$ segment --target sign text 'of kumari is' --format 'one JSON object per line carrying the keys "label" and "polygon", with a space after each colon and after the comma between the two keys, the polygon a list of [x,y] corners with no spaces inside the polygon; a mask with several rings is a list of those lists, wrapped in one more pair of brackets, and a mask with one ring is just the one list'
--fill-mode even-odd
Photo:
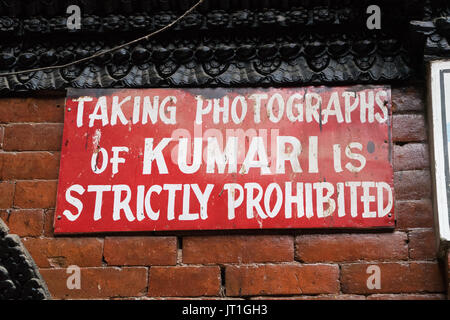
{"label": "sign text 'of kumari is'", "polygon": [[234,89],[145,89],[69,90],[66,105],[55,223],[55,233],[214,229],[301,228],[361,228],[394,226],[390,88],[378,86],[357,86],[353,87],[329,87]]}

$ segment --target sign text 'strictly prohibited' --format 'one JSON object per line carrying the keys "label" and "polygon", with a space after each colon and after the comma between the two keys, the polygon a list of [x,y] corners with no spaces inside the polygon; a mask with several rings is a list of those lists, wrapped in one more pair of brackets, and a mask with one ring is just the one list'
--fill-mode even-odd
{"label": "sign text 'strictly prohibited'", "polygon": [[391,163],[391,100],[389,87],[358,86],[335,88],[319,87],[268,89],[146,89],[70,90],[67,97],[54,233],[210,229],[307,228],[335,228],[340,227],[361,228],[394,226],[393,203],[393,171]]}

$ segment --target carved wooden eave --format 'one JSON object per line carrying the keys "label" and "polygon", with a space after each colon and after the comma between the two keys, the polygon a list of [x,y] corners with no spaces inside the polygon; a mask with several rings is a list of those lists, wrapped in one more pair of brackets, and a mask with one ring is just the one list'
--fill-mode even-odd
{"label": "carved wooden eave", "polygon": [[430,21],[411,21],[411,28],[413,32],[413,35],[419,42],[423,44],[423,53],[424,61],[426,61],[450,57],[450,12],[447,16],[438,17]]}
{"label": "carved wooden eave", "polygon": [[[73,87],[80,88],[124,87],[285,86],[316,84],[373,83],[401,81],[422,75],[423,49],[430,50],[436,41],[441,47],[448,29],[437,21],[432,35],[426,36],[414,26],[433,23],[437,17],[450,16],[448,1],[389,0],[371,1],[351,0],[331,1],[290,0],[278,1],[225,0],[217,1],[206,0],[199,9],[185,18],[172,29],[154,38],[76,66],[57,70],[42,71],[14,76],[0,77],[0,93]],[[0,2],[0,73],[66,63],[118,45],[158,29],[172,21],[193,4],[195,0],[173,1],[166,0],[66,1],[46,0],[24,1],[10,0]],[[65,9],[76,2],[82,8],[82,30],[67,30]],[[366,8],[373,3],[381,7],[382,30],[368,30]],[[448,43],[439,50],[437,54],[448,54]]]}
{"label": "carved wooden eave", "polygon": [[19,236],[8,234],[8,229],[0,218],[0,300],[13,299],[30,300],[28,299],[39,300],[52,298],[46,285],[30,255],[21,242]]}

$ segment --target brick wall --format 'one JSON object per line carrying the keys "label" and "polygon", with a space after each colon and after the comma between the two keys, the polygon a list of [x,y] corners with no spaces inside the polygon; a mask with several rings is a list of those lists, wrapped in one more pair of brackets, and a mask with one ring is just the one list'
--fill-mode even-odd
{"label": "brick wall", "polygon": [[[52,232],[63,121],[64,96],[32,98],[0,98],[0,216],[14,233],[18,234],[33,257],[55,298],[165,298],[188,297],[225,298],[360,299],[447,299],[448,281],[448,262],[440,264],[436,256],[434,233],[424,95],[419,87],[393,88],[393,125],[396,213],[397,221],[395,231],[352,232],[284,230],[242,232],[179,232],[113,236],[54,237]],[[81,267],[81,290],[69,290],[65,284],[69,275],[66,269],[70,264]],[[379,266],[381,273],[381,289],[367,289],[367,268],[372,265]]]}
{"label": "brick wall", "polygon": [[447,291],[447,299],[450,300],[450,249],[447,249],[446,257],[444,258],[445,272]]}

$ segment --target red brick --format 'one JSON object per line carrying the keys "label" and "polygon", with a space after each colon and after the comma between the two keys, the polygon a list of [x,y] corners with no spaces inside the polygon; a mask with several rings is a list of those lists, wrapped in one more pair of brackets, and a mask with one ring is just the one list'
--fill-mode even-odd
{"label": "red brick", "polygon": [[419,114],[398,114],[393,116],[392,138],[394,142],[421,142],[427,140],[426,125],[425,119],[423,115]]}
{"label": "red brick", "polygon": [[418,260],[432,260],[437,258],[436,237],[433,229],[426,229],[424,230],[413,230],[408,233],[409,243],[409,255],[411,259]]}
{"label": "red brick", "polygon": [[9,180],[17,179],[21,180],[34,179],[57,179],[58,177],[60,156],[59,152],[54,153],[48,152],[24,152],[16,153],[7,152],[3,153],[0,153],[0,157],[3,164],[0,174],[0,179]]}
{"label": "red brick", "polygon": [[56,267],[66,267],[72,265],[76,265],[80,267],[89,267],[102,266],[102,258],[103,242],[101,239],[93,238],[26,238],[22,241],[38,266],[43,268]]}
{"label": "red brick", "polygon": [[393,165],[395,171],[413,170],[429,168],[429,160],[428,145],[420,143],[409,143],[402,146],[398,145],[394,145],[394,150],[393,154],[394,158]]}
{"label": "red brick", "polygon": [[127,266],[134,265],[175,265],[177,258],[177,244],[176,237],[106,237],[104,244],[104,258],[108,265],[123,265]]}
{"label": "red brick", "polygon": [[35,151],[56,151],[61,149],[61,145],[63,128],[63,124],[44,123],[46,124],[38,123],[40,124],[13,124],[5,127],[3,149],[7,151],[22,151],[26,150]]}
{"label": "red brick", "polygon": [[333,234],[301,235],[296,238],[296,259],[305,262],[322,262],[345,261],[370,260],[406,260],[408,257],[407,237],[405,233],[399,232],[393,233],[367,234]]}
{"label": "red brick", "polygon": [[[438,264],[433,262],[414,262],[406,263],[401,262],[399,263],[360,263],[344,265],[341,266],[341,287],[343,293],[360,294],[391,293],[421,293],[432,292],[439,293],[444,291],[443,281],[443,277]],[[367,280],[373,273],[371,272],[367,273],[367,268],[372,265],[377,265],[380,269],[381,284],[380,289],[369,289],[367,285]]]}
{"label": "red brick", "polygon": [[238,266],[227,266],[225,278],[227,296],[277,295],[316,294],[339,293],[339,269],[337,265],[331,265],[319,264],[311,265],[289,264],[280,264],[278,265]]}
{"label": "red brick", "polygon": [[422,87],[412,87],[408,87],[392,88],[392,106],[393,112],[418,111],[423,111],[425,107],[425,95],[424,91]]}
{"label": "red brick", "polygon": [[394,173],[394,180],[395,198],[398,200],[416,200],[431,197],[431,182],[430,175],[429,171],[412,170],[414,171],[402,171]]}
{"label": "red brick", "polygon": [[0,184],[0,209],[4,209],[11,208],[13,204],[14,195],[15,183],[10,181],[1,181]]}
{"label": "red brick", "polygon": [[11,210],[10,212],[4,211],[0,211],[0,218],[6,223],[10,230],[10,233],[16,234],[22,237],[32,237],[41,236],[43,229],[43,214],[42,210]]}
{"label": "red brick", "polygon": [[445,264],[445,257],[444,259],[445,269],[447,288],[447,293],[449,301],[450,299],[450,251],[448,248],[447,251],[447,260]]}
{"label": "red brick", "polygon": [[207,300],[211,301],[230,300],[246,300],[242,298],[225,297],[217,296],[213,296],[193,297],[169,297],[163,296],[165,297],[145,297],[138,299],[141,300],[175,300],[173,301],[182,300]]}
{"label": "red brick", "polygon": [[45,280],[53,298],[58,299],[93,299],[117,297],[131,297],[135,296],[139,297],[145,295],[147,284],[147,268],[143,267],[127,267],[123,268],[107,267],[102,268],[80,268],[80,289],[68,289],[67,282],[68,279],[74,272],[67,273],[67,269],[63,268],[53,269],[40,269],[40,272]]}
{"label": "red brick", "polygon": [[21,208],[51,208],[55,207],[57,186],[57,181],[17,181],[16,186],[14,198],[14,206]]}
{"label": "red brick", "polygon": [[54,210],[44,210],[44,220],[43,235],[46,237],[53,237],[54,227],[53,229],[54,217]]}
{"label": "red brick", "polygon": [[337,294],[334,294],[330,295],[311,295],[289,296],[285,296],[281,297],[273,296],[275,297],[266,296],[256,297],[252,297],[251,300],[364,300],[367,298],[363,295],[355,295]]}
{"label": "red brick", "polygon": [[441,294],[375,294],[367,297],[367,300],[445,300],[445,295]]}
{"label": "red brick", "polygon": [[219,295],[221,282],[220,273],[220,268],[216,266],[188,267],[184,266],[177,266],[173,267],[150,267],[149,282],[148,296],[195,296],[214,296]]}
{"label": "red brick", "polygon": [[418,228],[428,228],[433,227],[434,221],[433,214],[432,203],[430,199],[421,199],[423,200],[405,201],[395,201],[395,213],[397,221],[397,229]]}
{"label": "red brick", "polygon": [[289,236],[267,236],[269,235],[253,236],[215,236],[193,237],[187,237],[183,238],[183,263],[190,263],[206,264],[211,263],[239,263],[262,262],[272,262],[293,261],[294,257],[293,250],[293,238]]}
{"label": "red brick", "polygon": [[64,97],[53,97],[49,98],[0,98],[0,123],[23,122],[58,122],[62,123],[64,119],[64,106],[65,104]]}
{"label": "red brick", "polygon": [[0,126],[0,150],[3,149],[3,145],[4,133],[4,127],[2,126]]}

